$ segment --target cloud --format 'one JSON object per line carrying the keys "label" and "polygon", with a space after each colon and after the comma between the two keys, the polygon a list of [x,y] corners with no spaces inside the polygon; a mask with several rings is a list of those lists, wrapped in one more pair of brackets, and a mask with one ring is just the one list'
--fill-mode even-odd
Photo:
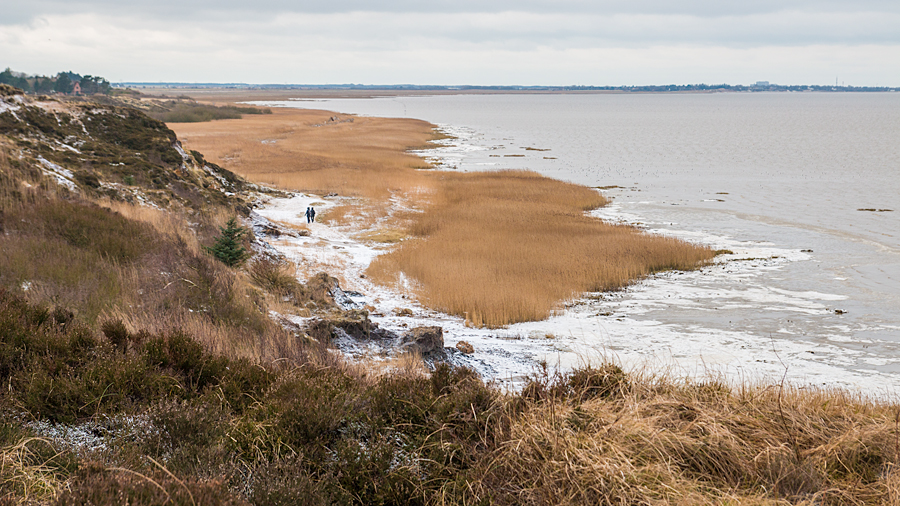
{"label": "cloud", "polygon": [[[470,0],[425,2],[299,1],[270,0],[251,4],[229,0],[180,3],[173,0],[134,3],[99,0],[93,2],[34,0],[18,3],[0,18],[0,54],[7,55],[5,64],[24,71],[51,73],[68,68],[120,80],[291,82],[402,82],[448,84],[617,84],[665,82],[736,82],[751,73],[761,79],[767,67],[802,80],[781,82],[824,82],[818,75],[831,76],[850,66],[870,84],[888,84],[899,75],[900,3],[875,0],[850,3],[801,1],[719,2],[700,0],[680,2],[639,1],[475,2]],[[862,71],[861,61],[871,66]]]}
{"label": "cloud", "polygon": [[703,17],[736,16],[783,11],[830,12],[900,12],[900,5],[892,0],[862,0],[852,1],[826,0],[765,0],[743,1],[703,0],[582,0],[433,0],[425,2],[418,0],[373,1],[369,0],[257,0],[253,2],[242,0],[156,0],[152,2],[113,0],[30,0],[5,7],[4,17],[17,22],[46,14],[106,13],[116,15],[151,15],[162,18],[189,17],[200,14],[216,17],[230,17],[235,14],[265,16],[289,13],[308,14],[327,14],[357,12],[410,13],[495,13],[515,11],[543,14],[609,15],[624,14],[670,15],[675,14]]}

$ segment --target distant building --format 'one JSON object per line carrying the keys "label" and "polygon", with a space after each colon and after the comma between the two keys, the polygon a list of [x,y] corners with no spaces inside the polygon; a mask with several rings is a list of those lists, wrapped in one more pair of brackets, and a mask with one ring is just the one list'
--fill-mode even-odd
{"label": "distant building", "polygon": [[770,86],[770,83],[767,81],[758,81],[752,86],[759,87],[766,87]]}
{"label": "distant building", "polygon": [[75,95],[80,95],[82,92],[80,85],[81,84],[77,82],[73,84],[72,94]]}

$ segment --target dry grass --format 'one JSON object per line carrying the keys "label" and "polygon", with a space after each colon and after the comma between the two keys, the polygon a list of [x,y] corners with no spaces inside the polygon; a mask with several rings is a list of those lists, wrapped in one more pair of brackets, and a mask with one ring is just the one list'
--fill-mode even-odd
{"label": "dry grass", "polygon": [[63,486],[64,477],[58,461],[61,455],[47,438],[25,437],[10,446],[0,450],[0,493],[4,494],[0,501],[7,500],[14,497],[19,498],[22,504],[33,504],[54,500]]}
{"label": "dry grass", "polygon": [[334,192],[344,196],[358,196],[377,199],[387,198],[391,191],[407,192],[428,184],[428,180],[415,169],[427,166],[420,158],[406,152],[409,148],[422,147],[434,136],[431,125],[419,120],[374,118],[339,115],[325,111],[288,109],[274,109],[272,115],[249,116],[239,120],[224,120],[206,123],[176,123],[168,124],[188,148],[202,152],[210,160],[253,181],[274,185],[280,188],[322,194]]}
{"label": "dry grass", "polygon": [[357,234],[355,237],[360,240],[386,244],[398,243],[407,238],[408,234],[401,230],[386,228],[381,228]]}
{"label": "dry grass", "polygon": [[716,380],[685,384],[659,377],[623,375],[614,365],[586,368],[551,382],[537,381],[525,389],[526,406],[511,422],[491,453],[483,456],[464,482],[452,484],[463,489],[463,503],[474,504],[489,500],[494,504],[589,504],[594,505],[653,504],[706,505],[732,504],[786,505],[897,504],[899,443],[898,406],[869,400],[840,391],[794,388],[782,385],[743,386],[736,393]]}
{"label": "dry grass", "polygon": [[[420,240],[403,242],[397,250],[375,260],[368,273],[382,283],[413,280],[415,293],[427,304],[448,313],[465,316],[476,325],[496,326],[547,318],[561,302],[588,291],[615,290],[651,273],[669,269],[689,269],[714,256],[711,250],[671,239],[648,236],[628,227],[608,225],[584,216],[584,211],[606,204],[596,191],[523,172],[460,174],[414,170],[424,162],[404,151],[410,146],[423,145],[432,134],[430,124],[414,120],[346,117],[323,111],[275,110],[274,114],[212,123],[170,125],[188,145],[247,178],[288,189],[366,197],[369,205],[351,204],[331,209],[317,219],[332,225],[371,228],[387,219],[394,220],[389,229],[365,232],[361,238],[378,242],[397,242],[408,234]],[[391,215],[388,198],[417,199],[427,212]]]}
{"label": "dry grass", "polygon": [[[172,212],[120,202],[105,200],[96,203],[132,221],[148,224],[158,233],[177,248],[185,258],[158,264],[155,258],[146,259],[144,264],[132,266],[115,265],[116,277],[124,286],[114,307],[104,310],[100,319],[122,321],[131,332],[141,329],[161,334],[178,328],[192,335],[208,350],[218,355],[246,358],[257,363],[286,358],[297,360],[305,355],[303,344],[268,321],[245,325],[235,320],[226,322],[221,318],[210,318],[203,309],[199,312],[192,308],[204,308],[209,302],[190,303],[173,307],[168,298],[175,296],[205,299],[213,297],[230,304],[237,319],[253,320],[247,315],[258,315],[265,306],[262,300],[266,296],[253,287],[247,272],[230,270],[207,258],[195,231],[189,227],[184,217]],[[216,207],[202,217],[206,229],[213,229],[222,225],[232,216],[228,210]],[[167,274],[161,279],[154,275],[157,269]]]}
{"label": "dry grass", "polygon": [[409,352],[380,360],[370,359],[345,364],[344,367],[354,375],[363,385],[372,386],[379,378],[412,378],[428,380],[430,374],[420,354],[413,352]]}
{"label": "dry grass", "polygon": [[605,204],[603,197],[588,188],[553,180],[528,172],[492,172],[467,174],[443,174],[438,190],[426,212],[415,217],[409,233],[422,239],[405,242],[395,251],[377,258],[368,270],[373,279],[386,283],[396,282],[399,272],[416,281],[415,291],[426,304],[452,314],[467,316],[474,325],[500,326],[515,322],[545,319],[560,302],[585,292],[615,290],[651,273],[669,269],[690,269],[713,256],[713,251],[677,240],[644,234],[630,227],[608,224],[586,216],[583,212]]}
{"label": "dry grass", "polygon": [[[304,346],[267,317],[263,295],[253,286],[245,273],[227,268],[204,252],[195,234],[178,214],[107,202],[104,209],[92,203],[49,198],[45,195],[28,202],[8,206],[2,216],[4,233],[0,235],[0,287],[23,292],[31,302],[50,302],[73,312],[86,322],[97,323],[106,320],[122,320],[131,332],[145,330],[162,334],[178,329],[191,333],[205,348],[219,354],[264,362],[285,358],[301,362],[305,356]],[[207,219],[214,222],[218,216],[214,213]]]}
{"label": "dry grass", "polygon": [[[171,240],[183,244],[194,254],[200,254],[203,250],[195,232],[189,226],[184,218],[173,212],[147,206],[133,205],[126,202],[104,199],[93,201],[98,205],[114,211],[127,219],[151,225],[156,231]],[[211,226],[222,226],[231,215],[227,210],[219,208],[215,208],[202,216]]]}
{"label": "dry grass", "polygon": [[316,222],[330,225],[336,227],[344,227],[356,225],[364,228],[375,224],[375,218],[368,215],[367,208],[372,206],[366,206],[360,203],[354,203],[352,204],[344,204],[329,208],[317,211]]}

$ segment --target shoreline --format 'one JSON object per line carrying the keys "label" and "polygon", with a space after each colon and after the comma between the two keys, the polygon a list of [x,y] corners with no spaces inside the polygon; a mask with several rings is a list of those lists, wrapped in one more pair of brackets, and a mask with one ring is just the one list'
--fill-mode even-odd
{"label": "shoreline", "polygon": [[[378,251],[325,224],[312,224],[310,236],[270,241],[273,247],[294,261],[314,259],[322,266],[344,266],[342,271],[330,273],[351,281],[341,288],[360,293],[351,297],[354,302],[376,308],[370,319],[381,327],[399,334],[415,326],[442,326],[448,348],[462,340],[474,345],[475,354],[462,357],[462,362],[478,371],[485,378],[514,389],[521,385],[526,375],[535,373],[542,361],[564,372],[588,364],[596,365],[610,359],[631,373],[644,370],[657,371],[678,380],[701,381],[715,379],[729,384],[777,382],[785,372],[785,364],[790,364],[786,383],[799,387],[839,388],[866,393],[876,399],[894,399],[899,389],[890,375],[875,375],[843,369],[839,363],[847,351],[835,345],[811,347],[807,342],[780,342],[775,349],[771,340],[759,339],[741,332],[696,332],[688,337],[669,325],[638,319],[641,314],[669,301],[673,293],[685,296],[702,277],[741,276],[752,279],[761,269],[777,269],[786,262],[800,260],[805,254],[797,253],[795,259],[785,258],[787,252],[774,248],[749,248],[736,242],[722,243],[736,250],[702,271],[660,273],[620,292],[587,294],[567,303],[562,312],[546,320],[513,324],[503,329],[474,328],[465,324],[465,319],[428,309],[416,301],[413,295],[383,287],[359,276]],[[281,223],[302,219],[302,212],[309,203],[330,201],[314,195],[299,195],[286,199],[272,199],[257,212],[261,217]],[[783,294],[780,303],[823,313],[828,309],[798,294]],[[342,349],[350,359],[380,359],[363,343],[349,346]],[[770,260],[754,265],[747,261],[769,255]],[[303,324],[307,319],[282,315],[294,323]],[[606,216],[614,216],[618,211],[610,210]],[[412,314],[397,314],[404,309]]]}
{"label": "shoreline", "polygon": [[[790,365],[790,380],[798,384],[837,385],[855,390],[883,389],[882,394],[889,397],[900,388],[892,376],[841,367],[846,349],[823,342],[777,340],[777,350],[773,352],[775,341],[733,330],[705,333],[690,329],[689,320],[675,326],[653,319],[652,313],[669,304],[672,296],[695,298],[713,310],[717,300],[708,298],[706,291],[691,287],[700,273],[688,273],[674,281],[667,275],[654,277],[613,295],[604,301],[580,298],[561,316],[529,324],[517,324],[504,331],[475,331],[465,326],[463,318],[446,317],[449,345],[458,339],[466,340],[476,346],[476,353],[497,350],[480,369],[490,377],[510,376],[504,373],[541,360],[566,364],[577,363],[579,355],[607,356],[611,354],[638,368],[650,361],[655,369],[684,371],[679,376],[727,375],[733,378],[749,377],[772,380],[779,378],[783,372],[780,359],[785,357]],[[784,268],[787,258],[794,254],[800,262],[809,257],[798,252],[769,250],[723,238],[707,237],[715,249],[732,249],[738,252],[727,265],[732,277],[756,277],[770,271]],[[799,312],[827,313],[828,307],[799,292],[780,294],[766,290],[759,295]],[[636,225],[644,222],[608,208],[599,214],[613,221],[623,221]],[[722,299],[726,304],[736,304],[749,295],[735,288]],[[387,316],[378,322],[396,330],[410,321]],[[506,364],[510,348],[527,359],[514,366]],[[762,257],[778,257],[755,266],[749,260]],[[556,339],[544,340],[531,337],[542,333],[555,335]],[[441,157],[441,153],[429,150],[418,155]],[[682,237],[695,240],[699,237],[686,232]],[[862,351],[852,351],[851,356],[861,356]],[[657,232],[672,233],[664,228],[657,228]],[[815,356],[810,350],[823,352]],[[688,303],[682,310],[691,310]],[[711,313],[704,310],[704,319]],[[668,287],[678,287],[673,293]]]}
{"label": "shoreline", "polygon": [[583,90],[571,89],[565,90],[543,89],[377,89],[315,88],[237,88],[220,86],[200,87],[202,86],[169,87],[149,85],[138,90],[148,95],[158,96],[181,95],[187,96],[199,101],[234,103],[249,101],[340,99],[356,99],[461,95],[711,95],[716,94],[803,93],[860,93],[864,94],[883,93],[897,93],[897,90],[868,91],[864,90],[806,90],[802,91],[784,90],[745,90],[705,89],[666,91],[662,90],[632,91],[622,89],[602,90]]}
{"label": "shoreline", "polygon": [[[337,195],[293,194],[242,182],[195,151],[188,155],[163,126],[132,113],[129,131],[154,139],[162,132],[170,158],[144,148],[129,167],[143,173],[143,158],[172,160],[146,172],[185,176],[167,181],[173,199],[146,206],[157,181],[104,187],[136,196],[137,203],[99,199],[88,183],[77,180],[79,191],[70,193],[53,184],[54,172],[83,170],[70,154],[48,161],[41,155],[75,143],[64,134],[45,137],[37,127],[62,119],[35,108],[24,126],[31,135],[11,136],[0,154],[0,166],[12,176],[1,181],[5,219],[0,319],[4,357],[3,478],[7,502],[118,504],[126,496],[147,504],[338,504],[476,503],[587,504],[673,503],[898,502],[897,405],[872,394],[828,387],[798,388],[784,381],[756,381],[756,377],[688,376],[652,363],[624,372],[618,353],[608,353],[594,364],[570,349],[582,361],[568,373],[524,360],[530,348],[568,346],[585,326],[570,325],[570,334],[523,333],[527,325],[560,325],[580,311],[614,306],[631,312],[629,293],[716,274],[670,272],[647,278],[631,288],[569,304],[559,318],[496,330],[477,328],[415,304],[404,292],[376,286],[359,274],[380,247],[357,232],[369,224],[338,211],[360,200]],[[416,352],[379,362],[370,359],[401,338],[375,328],[357,305],[375,303],[366,310],[404,329],[427,317],[463,332],[483,335],[479,366],[508,365],[488,382],[463,364],[468,348],[439,353],[446,362],[427,364]],[[327,274],[299,284],[287,263],[273,258],[271,246],[296,249],[298,258],[345,271],[365,293],[342,293]],[[226,251],[245,256],[232,235],[235,212],[252,220],[254,249],[265,251],[243,270]],[[118,139],[75,128],[77,144],[99,169],[107,165],[106,150],[118,151]],[[584,313],[582,323],[603,322],[612,331],[620,320],[628,343],[642,345],[626,315]],[[411,201],[392,194],[372,223],[379,225],[400,219]],[[279,320],[277,312],[323,318],[305,330]],[[314,204],[328,218],[322,223],[304,224],[303,208]],[[255,139],[264,155],[279,141],[268,136]],[[335,343],[348,355],[363,355],[364,361],[347,360],[325,343]],[[324,128],[350,128],[364,124],[337,119]],[[119,108],[95,114],[94,119],[118,118]],[[439,344],[434,331],[428,334],[423,353]],[[226,158],[241,157],[224,141]],[[614,217],[621,210],[607,207],[599,210]],[[618,337],[609,332],[598,337],[612,342]],[[228,218],[231,233],[217,226]]]}
{"label": "shoreline", "polygon": [[[603,191],[614,198],[615,214],[603,210],[604,217],[690,240],[708,240],[714,249],[744,249],[755,252],[731,263],[741,269],[705,284],[700,280],[666,291],[655,285],[645,294],[641,285],[626,293],[620,307],[634,306],[632,338],[644,342],[647,349],[667,356],[666,342],[676,342],[674,354],[684,356],[687,347],[679,342],[695,342],[695,335],[705,333],[713,348],[726,336],[740,347],[746,339],[757,344],[738,351],[729,374],[740,375],[762,368],[769,371],[769,378],[781,378],[781,358],[790,368],[789,378],[796,383],[842,385],[857,391],[875,390],[887,397],[896,397],[900,389],[900,378],[892,358],[897,354],[900,324],[889,304],[899,296],[890,283],[897,279],[896,248],[867,252],[871,244],[858,241],[862,234],[880,232],[880,244],[896,243],[896,226],[885,220],[891,213],[859,219],[857,208],[855,198],[883,202],[885,192],[852,194],[835,203],[848,202],[847,214],[832,206],[814,206],[819,194],[799,194],[779,201],[801,203],[800,214],[771,218],[771,208],[755,212],[758,203],[770,205],[773,199],[746,186],[753,178],[731,182],[713,180],[700,186],[678,181],[670,166],[663,165],[658,172],[647,172],[648,180],[633,170],[616,188]],[[488,158],[494,146],[507,145],[506,152],[521,152],[521,146],[553,147],[563,157],[569,145],[552,136],[544,140],[531,130],[489,130],[481,116],[469,114],[442,114],[439,107],[426,107],[420,102],[413,115],[443,122],[453,117],[468,118],[483,129],[461,128],[482,151],[454,151],[438,155],[466,170],[478,170],[481,161],[499,161],[494,167],[520,166],[523,159]],[[346,111],[374,114],[397,109],[391,101],[370,105],[343,102]],[[693,355],[701,368],[716,361],[706,356],[704,340],[697,340]],[[597,334],[604,343],[611,332],[638,354],[625,335],[597,326]],[[848,102],[835,96],[835,100],[810,96],[806,106]],[[783,100],[764,102],[773,108],[790,111],[802,109]],[[480,101],[453,102],[457,104],[520,104],[524,101]],[[805,176],[795,174],[786,180],[809,186]],[[878,302],[867,299],[873,290],[883,290]],[[866,107],[884,102],[868,100],[851,102]],[[759,101],[727,100],[727,104],[755,104]],[[828,187],[827,178],[811,188]],[[638,157],[636,163],[647,164],[647,157]],[[677,188],[681,192],[662,191],[663,187]],[[821,212],[802,214],[805,207]],[[832,173],[844,181],[843,172]],[[656,333],[670,336],[660,341]],[[597,177],[611,172],[598,170]],[[643,103],[660,104],[662,99]],[[856,231],[848,238],[845,230]],[[538,100],[545,105],[556,101]],[[757,350],[757,357],[746,350]],[[796,161],[789,152],[787,160]]]}

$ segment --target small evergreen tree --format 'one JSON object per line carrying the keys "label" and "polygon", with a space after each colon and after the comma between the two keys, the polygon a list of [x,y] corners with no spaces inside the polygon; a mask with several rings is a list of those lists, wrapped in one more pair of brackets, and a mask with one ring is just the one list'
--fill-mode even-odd
{"label": "small evergreen tree", "polygon": [[206,247],[206,250],[218,259],[230,267],[234,267],[239,265],[249,258],[250,254],[241,244],[241,240],[247,233],[247,229],[238,226],[236,218],[232,218],[227,222],[225,227],[219,227],[221,234],[216,240],[215,244],[211,247]]}

